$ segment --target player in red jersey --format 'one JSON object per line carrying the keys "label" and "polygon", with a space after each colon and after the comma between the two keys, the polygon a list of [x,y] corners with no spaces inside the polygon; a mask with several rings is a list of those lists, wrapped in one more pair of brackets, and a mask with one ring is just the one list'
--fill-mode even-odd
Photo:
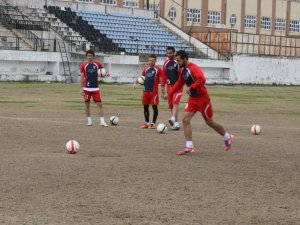
{"label": "player in red jersey", "polygon": [[[97,104],[98,108],[98,112],[100,119],[100,125],[104,127],[108,126],[105,121],[104,119],[103,112],[103,108],[101,98],[101,94],[99,88],[98,69],[104,68],[103,67],[102,63],[95,61],[94,62],[95,55],[94,51],[90,50],[89,49],[86,53],[87,61],[82,64],[80,68],[81,78],[80,84],[81,94],[84,98],[85,104],[85,112],[87,119],[87,125],[90,126],[92,125],[92,120],[90,114],[90,99],[93,98],[94,102]],[[107,72],[106,74],[102,76],[110,76]]]}
{"label": "player in red jersey", "polygon": [[185,83],[188,88],[186,92],[189,96],[188,101],[186,105],[183,120],[183,124],[184,134],[186,141],[186,146],[178,152],[179,155],[183,155],[190,152],[194,152],[194,148],[192,138],[192,130],[190,122],[194,115],[199,111],[202,115],[205,120],[206,124],[212,128],[217,132],[224,137],[225,146],[224,149],[226,151],[230,150],[233,140],[233,135],[226,132],[223,126],[213,120],[213,111],[209,96],[206,89],[205,85],[206,79],[203,74],[202,70],[196,65],[188,61],[188,56],[185,51],[181,50],[176,53],[176,59],[181,68],[180,71],[180,75],[178,80],[170,94],[174,93],[181,88],[182,88]]}
{"label": "player in red jersey", "polygon": [[[162,70],[157,66],[155,65],[156,63],[156,56],[154,55],[150,55],[148,59],[148,66],[143,69],[142,74],[145,78],[144,88],[143,92],[142,103],[144,107],[144,110],[145,124],[141,125],[140,128],[148,128],[153,129],[155,128],[155,124],[158,116],[158,104],[159,106],[158,88],[159,82],[162,74]],[[149,110],[149,105],[152,105],[153,111],[153,119],[151,123],[149,119],[150,115]],[[134,83],[133,88],[136,89],[138,85],[137,79]]]}
{"label": "player in red jersey", "polygon": [[[173,130],[179,130],[180,128],[178,120],[178,115],[179,105],[182,94],[182,88],[178,90],[173,94],[171,95],[170,93],[173,87],[177,81],[179,76],[179,66],[175,59],[175,48],[173,47],[167,47],[166,51],[168,59],[164,62],[163,68],[162,83],[162,94],[163,98],[168,100],[168,106],[171,111],[171,117],[169,120],[170,125],[171,125]],[[167,84],[167,92],[168,94],[165,93],[165,84]]]}

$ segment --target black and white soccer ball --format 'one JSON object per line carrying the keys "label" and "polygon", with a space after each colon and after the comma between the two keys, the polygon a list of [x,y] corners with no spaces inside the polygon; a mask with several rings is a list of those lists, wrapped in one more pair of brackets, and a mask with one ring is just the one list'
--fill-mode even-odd
{"label": "black and white soccer ball", "polygon": [[119,122],[119,118],[116,116],[111,116],[110,119],[110,124],[114,126],[117,126]]}
{"label": "black and white soccer ball", "polygon": [[160,124],[158,124],[157,128],[157,132],[160,133],[166,133],[168,130],[167,125],[162,123]]}

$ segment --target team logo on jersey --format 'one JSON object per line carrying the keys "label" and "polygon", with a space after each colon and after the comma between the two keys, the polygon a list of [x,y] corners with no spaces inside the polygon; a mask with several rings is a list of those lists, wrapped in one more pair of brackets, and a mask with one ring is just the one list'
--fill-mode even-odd
{"label": "team logo on jersey", "polygon": [[148,73],[147,72],[146,77],[152,78],[150,77],[154,77],[155,73],[155,71],[150,72],[152,73]]}
{"label": "team logo on jersey", "polygon": [[185,81],[189,79],[190,75],[188,71],[184,69],[182,72],[183,79],[185,80]]}
{"label": "team logo on jersey", "polygon": [[170,70],[174,70],[175,68],[175,66],[171,65],[172,66],[168,66],[167,69]]}
{"label": "team logo on jersey", "polygon": [[96,66],[94,64],[93,69],[96,69]]}

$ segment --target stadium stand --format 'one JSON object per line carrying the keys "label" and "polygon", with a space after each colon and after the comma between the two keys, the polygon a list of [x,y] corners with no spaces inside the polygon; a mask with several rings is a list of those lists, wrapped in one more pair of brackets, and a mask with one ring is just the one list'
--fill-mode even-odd
{"label": "stadium stand", "polygon": [[[120,48],[115,44],[113,43],[111,39],[107,38],[106,36],[102,34],[86,21],[84,21],[81,17],[77,16],[75,12],[72,12],[70,8],[62,8],[55,6],[45,6],[45,8],[49,13],[53,14],[59,19],[81,35],[83,37],[87,40],[93,45],[94,45],[94,49],[101,52],[110,53],[117,53],[125,50]],[[80,38],[79,36],[76,38]]]}
{"label": "stadium stand", "polygon": [[154,53],[158,55],[164,55],[166,46],[173,46],[178,49],[182,49],[188,52],[193,52],[193,48],[187,45],[173,35],[157,25],[155,22],[147,18],[143,17],[137,17],[129,15],[115,14],[104,14],[97,12],[86,12],[79,11],[75,13],[89,23],[88,24],[92,26],[103,34],[107,37],[111,39],[113,43],[124,49],[126,53],[130,53],[135,54],[140,53],[149,54]]}
{"label": "stadium stand", "polygon": [[[164,55],[166,46],[173,46],[179,49],[183,49],[189,52],[193,52],[193,47],[189,46],[170,33],[169,33],[152,20],[144,17],[137,17],[129,15],[115,14],[106,14],[97,12],[79,11],[75,12],[68,8],[53,6],[45,6],[45,9],[74,30],[81,35],[77,37],[69,37],[73,40],[80,40],[78,39],[88,40],[94,46],[95,50],[106,53],[117,53],[124,52],[127,54],[149,54],[153,53],[159,55]],[[57,27],[61,30],[61,26],[58,20]]]}

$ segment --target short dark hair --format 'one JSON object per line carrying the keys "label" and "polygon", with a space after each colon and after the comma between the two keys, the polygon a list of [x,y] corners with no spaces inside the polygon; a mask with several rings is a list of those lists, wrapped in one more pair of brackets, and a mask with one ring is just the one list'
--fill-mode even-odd
{"label": "short dark hair", "polygon": [[181,50],[177,52],[175,56],[180,56],[181,59],[187,59],[188,61],[188,54],[183,50]]}
{"label": "short dark hair", "polygon": [[175,54],[175,48],[171,46],[170,46],[165,49],[167,50],[172,50]]}
{"label": "short dark hair", "polygon": [[93,54],[91,55],[95,56],[95,52],[93,50],[89,50],[87,51],[86,52],[86,56],[89,54]]}
{"label": "short dark hair", "polygon": [[151,54],[150,56],[149,54],[149,58],[154,58],[156,61],[157,56],[155,54]]}

